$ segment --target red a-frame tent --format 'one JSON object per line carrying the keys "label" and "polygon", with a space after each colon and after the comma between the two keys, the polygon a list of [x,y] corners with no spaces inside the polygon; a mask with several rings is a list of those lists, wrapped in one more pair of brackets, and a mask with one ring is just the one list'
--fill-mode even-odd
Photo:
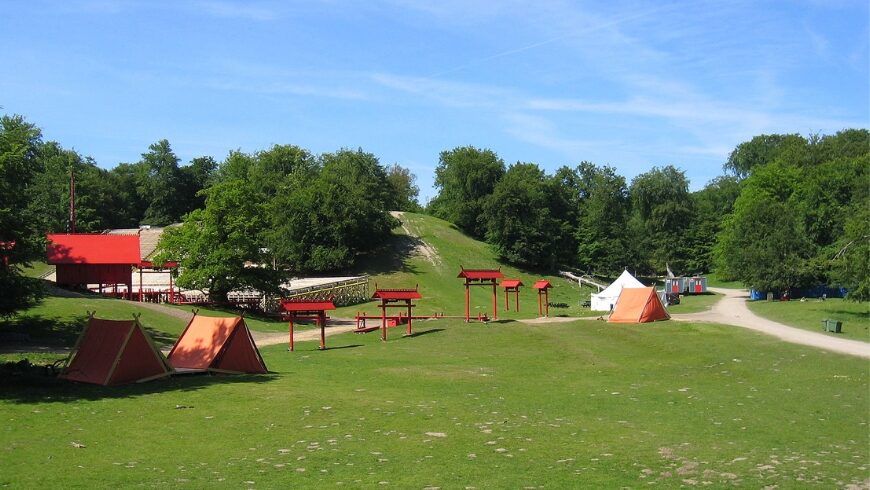
{"label": "red a-frame tent", "polygon": [[60,377],[72,381],[104,385],[118,385],[136,382],[142,382],[170,375],[172,370],[166,359],[153,343],[150,337],[140,324],[136,315],[132,320],[117,320],[97,319],[90,313],[87,324],[80,335]]}
{"label": "red a-frame tent", "polygon": [[263,374],[268,372],[264,362],[243,317],[207,317],[195,314],[167,356],[169,364],[177,371],[186,372],[199,372],[203,371],[238,374],[242,373]]}

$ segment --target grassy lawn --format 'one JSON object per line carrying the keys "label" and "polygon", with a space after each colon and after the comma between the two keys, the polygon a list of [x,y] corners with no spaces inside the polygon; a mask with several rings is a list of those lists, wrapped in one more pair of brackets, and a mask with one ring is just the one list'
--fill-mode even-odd
{"label": "grassy lawn", "polygon": [[866,361],[788,344],[741,329],[667,322],[638,326],[616,326],[587,321],[534,327],[513,322],[484,325],[450,321],[420,322],[417,336],[380,342],[377,336],[347,334],[330,339],[331,350],[319,352],[313,342],[300,343],[295,354],[278,345],[261,350],[272,374],[261,376],[190,376],[118,388],[64,384],[39,388],[5,387],[0,393],[0,445],[4,453],[0,485],[24,488],[133,486],[283,488],[301,487],[402,488],[640,487],[652,483],[669,488],[694,485],[796,488],[810,486],[830,488],[863,481],[868,476],[868,375]]}
{"label": "grassy lawn", "polygon": [[689,295],[684,295],[680,297],[680,304],[668,306],[667,309],[669,313],[676,314],[695,313],[705,311],[711,308],[721,297],[721,295],[713,293],[705,293],[707,294]]}
{"label": "grassy lawn", "polygon": [[751,301],[747,303],[750,309],[757,315],[795,327],[818,332],[825,333],[822,327],[822,320],[829,319],[843,321],[842,333],[828,333],[828,335],[864,341],[870,341],[870,306],[867,302],[862,303],[852,302],[841,299],[830,299],[823,301],[809,299],[805,301],[790,301],[786,302],[774,301]]}
{"label": "grassy lawn", "polygon": [[37,278],[43,276],[41,275],[52,270],[54,266],[51,266],[44,262],[40,261],[33,261],[30,267],[24,268],[23,272],[25,276]]}
{"label": "grassy lawn", "polygon": [[744,289],[745,287],[741,282],[737,281],[733,281],[722,279],[714,272],[712,272],[706,275],[707,279],[707,283],[708,287],[715,287],[733,289]]}

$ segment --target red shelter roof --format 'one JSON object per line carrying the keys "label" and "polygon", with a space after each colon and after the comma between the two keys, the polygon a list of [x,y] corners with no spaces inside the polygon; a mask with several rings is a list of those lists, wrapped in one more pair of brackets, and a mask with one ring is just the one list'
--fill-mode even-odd
{"label": "red shelter roof", "polygon": [[508,288],[516,288],[524,285],[520,280],[516,279],[505,279],[499,284],[501,287]]}
{"label": "red shelter roof", "polygon": [[552,284],[547,280],[542,280],[539,280],[534,283],[533,288],[538,289],[547,289],[552,287]]}
{"label": "red shelter roof", "polygon": [[131,265],[138,265],[140,261],[139,236],[135,235],[70,234],[50,234],[46,236],[50,242],[47,247],[47,263],[52,264]]}
{"label": "red shelter roof", "polygon": [[461,271],[457,277],[460,278],[465,278],[469,280],[487,280],[504,278],[504,276],[499,269],[467,269],[461,268]]}
{"label": "red shelter roof", "polygon": [[400,300],[421,299],[422,297],[416,288],[414,289],[377,289],[372,297],[373,299],[394,300]]}
{"label": "red shelter roof", "polygon": [[292,312],[305,311],[317,311],[334,310],[337,308],[332,301],[320,301],[298,300],[291,300],[285,299],[280,302],[282,311]]}

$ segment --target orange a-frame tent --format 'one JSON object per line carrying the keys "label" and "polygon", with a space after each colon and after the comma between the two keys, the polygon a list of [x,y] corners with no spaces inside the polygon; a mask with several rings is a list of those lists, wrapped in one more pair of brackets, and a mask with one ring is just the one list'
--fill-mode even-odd
{"label": "orange a-frame tent", "polygon": [[657,295],[654,287],[648,288],[623,288],[621,293],[618,298],[613,311],[608,320],[611,323],[643,323],[669,319],[670,317]]}
{"label": "orange a-frame tent", "polygon": [[195,314],[167,356],[169,364],[178,372],[195,372],[204,371],[228,373],[245,373],[260,374],[268,372],[264,362],[243,317],[210,317]]}
{"label": "orange a-frame tent", "polygon": [[60,377],[68,380],[103,385],[118,385],[135,382],[142,382],[170,375],[171,368],[162,354],[156,347],[135,316],[132,320],[110,320],[94,318],[93,314],[89,314],[88,322],[78,339],[74,348]]}

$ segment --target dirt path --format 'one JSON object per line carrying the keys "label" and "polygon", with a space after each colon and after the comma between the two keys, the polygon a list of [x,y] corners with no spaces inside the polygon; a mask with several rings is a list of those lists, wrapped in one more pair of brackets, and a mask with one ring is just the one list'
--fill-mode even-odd
{"label": "dirt path", "polygon": [[391,211],[390,214],[401,222],[401,228],[405,231],[406,235],[416,242],[415,252],[428,260],[433,266],[438,267],[441,261],[436,249],[422,239],[416,231],[410,229],[402,218],[404,213],[400,211]]}
{"label": "dirt path", "polygon": [[722,299],[715,303],[710,310],[698,313],[672,315],[672,319],[677,321],[708,322],[737,326],[750,329],[772,335],[785,341],[870,359],[870,343],[854,340],[838,338],[789,326],[760,317],[751,312],[746,303],[749,293],[745,290],[741,290],[718,288],[708,288],[713,292],[724,295]]}

